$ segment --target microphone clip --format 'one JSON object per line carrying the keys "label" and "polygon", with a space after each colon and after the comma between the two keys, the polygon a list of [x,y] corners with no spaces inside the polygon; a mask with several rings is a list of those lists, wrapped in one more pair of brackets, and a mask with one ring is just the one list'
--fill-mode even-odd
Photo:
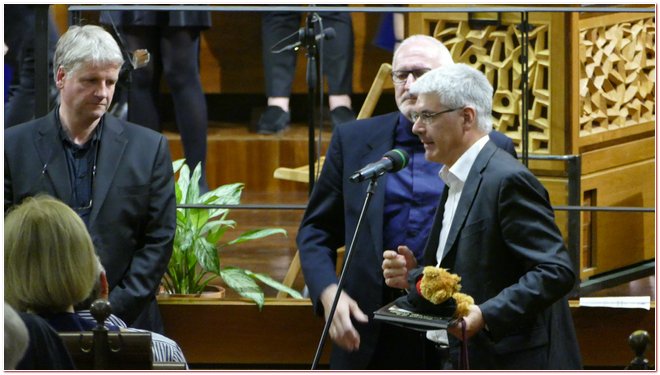
{"label": "microphone clip", "polygon": [[[297,51],[301,46],[309,51],[313,51],[317,48],[318,42],[324,39],[329,40],[334,38],[336,33],[334,28],[329,27],[319,31],[315,24],[319,22],[320,18],[315,12],[307,17],[306,25],[293,34],[288,36],[274,45],[271,49],[271,53],[279,53],[291,50]],[[292,37],[297,35],[298,41],[277,49],[277,47],[288,40],[292,39]]]}

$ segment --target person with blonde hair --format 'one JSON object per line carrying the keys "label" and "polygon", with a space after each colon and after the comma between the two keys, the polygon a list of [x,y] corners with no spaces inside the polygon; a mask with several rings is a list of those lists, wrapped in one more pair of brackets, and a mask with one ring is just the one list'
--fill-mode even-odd
{"label": "person with blonde hair", "polygon": [[[65,204],[49,196],[41,195],[26,200],[9,213],[5,220],[5,296],[9,302],[20,310],[34,313],[45,319],[52,328],[59,332],[91,330],[97,325],[88,310],[76,311],[76,306],[84,305],[85,309],[97,298],[107,299],[109,287],[104,268],[96,254],[90,237],[84,224],[77,214]],[[159,362],[178,362],[185,363],[185,358],[177,343],[166,337],[152,332],[154,361]],[[106,327],[111,331],[148,331],[128,328],[124,321],[112,314],[110,319],[106,320]]]}
{"label": "person with blonde hair", "polygon": [[95,250],[84,223],[76,213],[64,203],[48,196],[29,197],[6,216],[4,225],[5,299],[18,310],[39,313],[51,311],[63,311],[85,299],[90,293],[98,276]]}

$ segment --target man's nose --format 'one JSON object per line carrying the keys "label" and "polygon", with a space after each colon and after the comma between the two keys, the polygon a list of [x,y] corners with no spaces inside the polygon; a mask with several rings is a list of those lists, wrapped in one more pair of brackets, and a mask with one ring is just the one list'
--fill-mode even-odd
{"label": "man's nose", "polygon": [[99,97],[106,97],[108,96],[110,92],[110,88],[107,84],[103,83],[102,83],[98,85],[95,91],[95,95]]}
{"label": "man's nose", "polygon": [[404,87],[407,89],[409,89],[412,84],[413,83],[415,82],[415,78],[412,72],[409,72],[404,82]]}
{"label": "man's nose", "polygon": [[419,135],[423,132],[423,128],[421,120],[421,116],[420,118],[419,116],[413,124],[412,131],[415,135]]}

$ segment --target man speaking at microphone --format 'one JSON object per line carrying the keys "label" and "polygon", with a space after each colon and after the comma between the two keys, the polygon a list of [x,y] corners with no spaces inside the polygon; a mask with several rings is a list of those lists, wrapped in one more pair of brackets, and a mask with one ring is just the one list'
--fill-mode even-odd
{"label": "man speaking at microphone", "polygon": [[[312,193],[297,236],[303,272],[316,313],[323,314],[327,320],[337,289],[336,261],[338,248],[349,245],[355,232],[366,193],[367,183],[350,182],[349,178],[366,165],[380,161],[389,150],[398,149],[409,154],[409,165],[396,173],[388,173],[379,178],[370,206],[363,219],[362,230],[354,245],[352,259],[329,331],[333,344],[330,365],[331,369],[438,369],[441,358],[425,334],[373,321],[370,316],[377,309],[401,295],[399,290],[386,287],[382,273],[383,251],[405,245],[421,262],[425,240],[429,233],[442,186],[438,186],[438,174],[442,165],[426,161],[424,157],[424,147],[412,130],[410,115],[417,99],[408,92],[411,84],[426,72],[444,65],[454,64],[450,54],[442,43],[430,36],[416,35],[404,40],[394,54],[392,65],[396,101],[399,111],[341,125],[334,130],[323,168]],[[490,132],[494,143],[516,156],[512,141],[500,133]]]}

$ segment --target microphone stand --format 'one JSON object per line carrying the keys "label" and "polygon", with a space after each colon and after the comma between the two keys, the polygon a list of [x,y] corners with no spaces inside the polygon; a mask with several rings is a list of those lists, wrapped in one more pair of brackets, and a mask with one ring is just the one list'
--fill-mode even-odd
{"label": "microphone stand", "polygon": [[303,32],[300,36],[300,41],[306,50],[307,63],[306,70],[306,77],[308,93],[308,106],[311,110],[308,113],[308,138],[309,178],[308,192],[310,196],[313,189],[315,176],[315,142],[314,144],[316,126],[315,125],[316,114],[315,97],[317,89],[319,89],[318,80],[318,72],[320,68],[318,64],[318,55],[319,57],[317,42],[314,27],[314,22],[319,19],[317,13],[308,13],[306,17],[306,25]]}
{"label": "microphone stand", "polygon": [[345,277],[346,274],[351,262],[355,243],[362,227],[363,220],[376,188],[378,175],[371,178],[367,188],[365,199],[357,224],[356,229],[350,244],[349,249],[345,254],[344,265],[338,281],[337,291],[327,319],[325,323],[312,365],[311,369],[315,370],[318,365],[324,344],[326,338],[335,313],[336,308],[343,289]]}
{"label": "microphone stand", "polygon": [[[322,91],[322,79],[319,55],[318,42],[325,37],[321,29],[317,35],[315,27],[315,23],[321,24],[321,17],[316,13],[308,13],[306,17],[305,26],[300,29],[295,33],[276,43],[271,49],[271,53],[279,53],[293,49],[296,52],[300,46],[306,49],[307,65],[306,77],[308,90],[308,105],[311,110],[308,115],[309,145],[309,194],[311,195],[315,181],[315,143],[314,141],[316,128],[315,123],[316,117],[315,94]],[[298,37],[298,42],[279,48],[280,44],[296,34]],[[323,97],[321,96],[319,105],[321,114],[323,111]]]}

